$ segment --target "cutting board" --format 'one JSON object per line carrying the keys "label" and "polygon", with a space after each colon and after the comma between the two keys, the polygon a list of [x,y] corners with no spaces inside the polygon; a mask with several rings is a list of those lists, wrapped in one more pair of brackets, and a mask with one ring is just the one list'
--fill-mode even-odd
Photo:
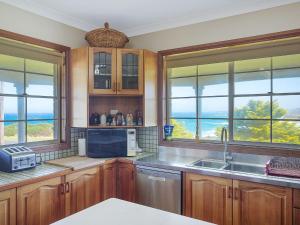
{"label": "cutting board", "polygon": [[47,161],[46,163],[58,166],[61,166],[73,169],[74,170],[82,169],[86,168],[100,165],[105,163],[105,159],[100,159],[84,157],[76,156],[72,156],[74,157],[70,157],[53,160]]}

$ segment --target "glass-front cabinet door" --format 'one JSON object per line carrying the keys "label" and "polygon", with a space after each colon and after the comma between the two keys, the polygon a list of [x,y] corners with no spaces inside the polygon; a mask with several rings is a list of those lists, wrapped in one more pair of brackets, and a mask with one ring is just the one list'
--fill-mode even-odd
{"label": "glass-front cabinet door", "polygon": [[116,78],[116,49],[110,48],[91,48],[90,55],[90,65],[89,90],[90,94],[116,94],[117,83]]}
{"label": "glass-front cabinet door", "polygon": [[143,50],[135,49],[117,49],[117,93],[120,95],[143,95]]}

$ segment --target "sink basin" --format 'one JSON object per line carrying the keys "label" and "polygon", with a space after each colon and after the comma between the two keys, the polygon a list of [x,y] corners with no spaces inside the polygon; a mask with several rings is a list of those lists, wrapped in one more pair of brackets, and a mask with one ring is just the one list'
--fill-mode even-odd
{"label": "sink basin", "polygon": [[230,164],[226,166],[222,169],[227,170],[228,170],[232,171],[248,173],[255,174],[261,174],[261,175],[265,174],[265,168],[264,166],[254,165],[245,164],[237,163],[230,163]]}
{"label": "sink basin", "polygon": [[220,169],[225,166],[225,165],[223,161],[213,160],[200,160],[195,162],[191,165],[194,167],[203,167],[216,169]]}

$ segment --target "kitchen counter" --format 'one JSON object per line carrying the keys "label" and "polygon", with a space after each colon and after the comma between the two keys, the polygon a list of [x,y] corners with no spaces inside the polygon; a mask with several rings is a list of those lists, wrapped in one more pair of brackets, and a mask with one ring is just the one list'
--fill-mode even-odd
{"label": "kitchen counter", "polygon": [[243,173],[243,172],[230,171],[222,169],[215,169],[200,167],[195,167],[191,166],[192,163],[199,160],[204,158],[186,156],[182,156],[174,154],[163,155],[155,154],[155,155],[144,157],[135,161],[134,160],[134,164],[141,166],[154,167],[164,169],[174,170],[178,170],[184,172],[189,172],[196,173],[204,175],[221,177],[231,179],[242,180],[247,181],[267,184],[286,187],[296,188],[300,188],[300,179],[275,176],[272,176],[264,174]]}
{"label": "kitchen counter", "polygon": [[110,225],[130,224],[131,225],[174,225],[213,225],[213,224],[198,220],[183,216],[152,208],[129,202],[117,199],[112,198],[72,215],[52,224],[53,225],[99,225],[99,221],[101,221],[101,224]]}
{"label": "kitchen counter", "polygon": [[12,173],[0,172],[0,191],[1,191],[18,187],[32,183],[37,182],[41,180],[50,178],[58,176],[62,176],[69,173],[71,170],[65,167],[56,166],[43,163],[43,164],[39,165],[32,169]]}

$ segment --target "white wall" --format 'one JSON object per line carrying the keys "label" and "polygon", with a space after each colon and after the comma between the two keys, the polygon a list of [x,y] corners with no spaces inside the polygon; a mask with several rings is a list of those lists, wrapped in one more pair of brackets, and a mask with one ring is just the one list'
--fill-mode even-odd
{"label": "white wall", "polygon": [[55,21],[44,17],[39,16],[12,6],[8,5],[4,3],[0,2],[0,29],[1,29],[21,34],[36,38],[55,43],[67,46],[74,48],[83,46],[87,45],[86,41],[84,40],[85,32],[81,30],[75,28]]}
{"label": "white wall", "polygon": [[136,48],[144,48],[156,51],[175,48],[195,45],[233,39],[237,38],[246,37],[264,34],[300,28],[300,3],[296,3],[287,5],[245,14],[225,18],[176,28],[151,33],[132,37],[130,39],[130,43],[126,46]]}

